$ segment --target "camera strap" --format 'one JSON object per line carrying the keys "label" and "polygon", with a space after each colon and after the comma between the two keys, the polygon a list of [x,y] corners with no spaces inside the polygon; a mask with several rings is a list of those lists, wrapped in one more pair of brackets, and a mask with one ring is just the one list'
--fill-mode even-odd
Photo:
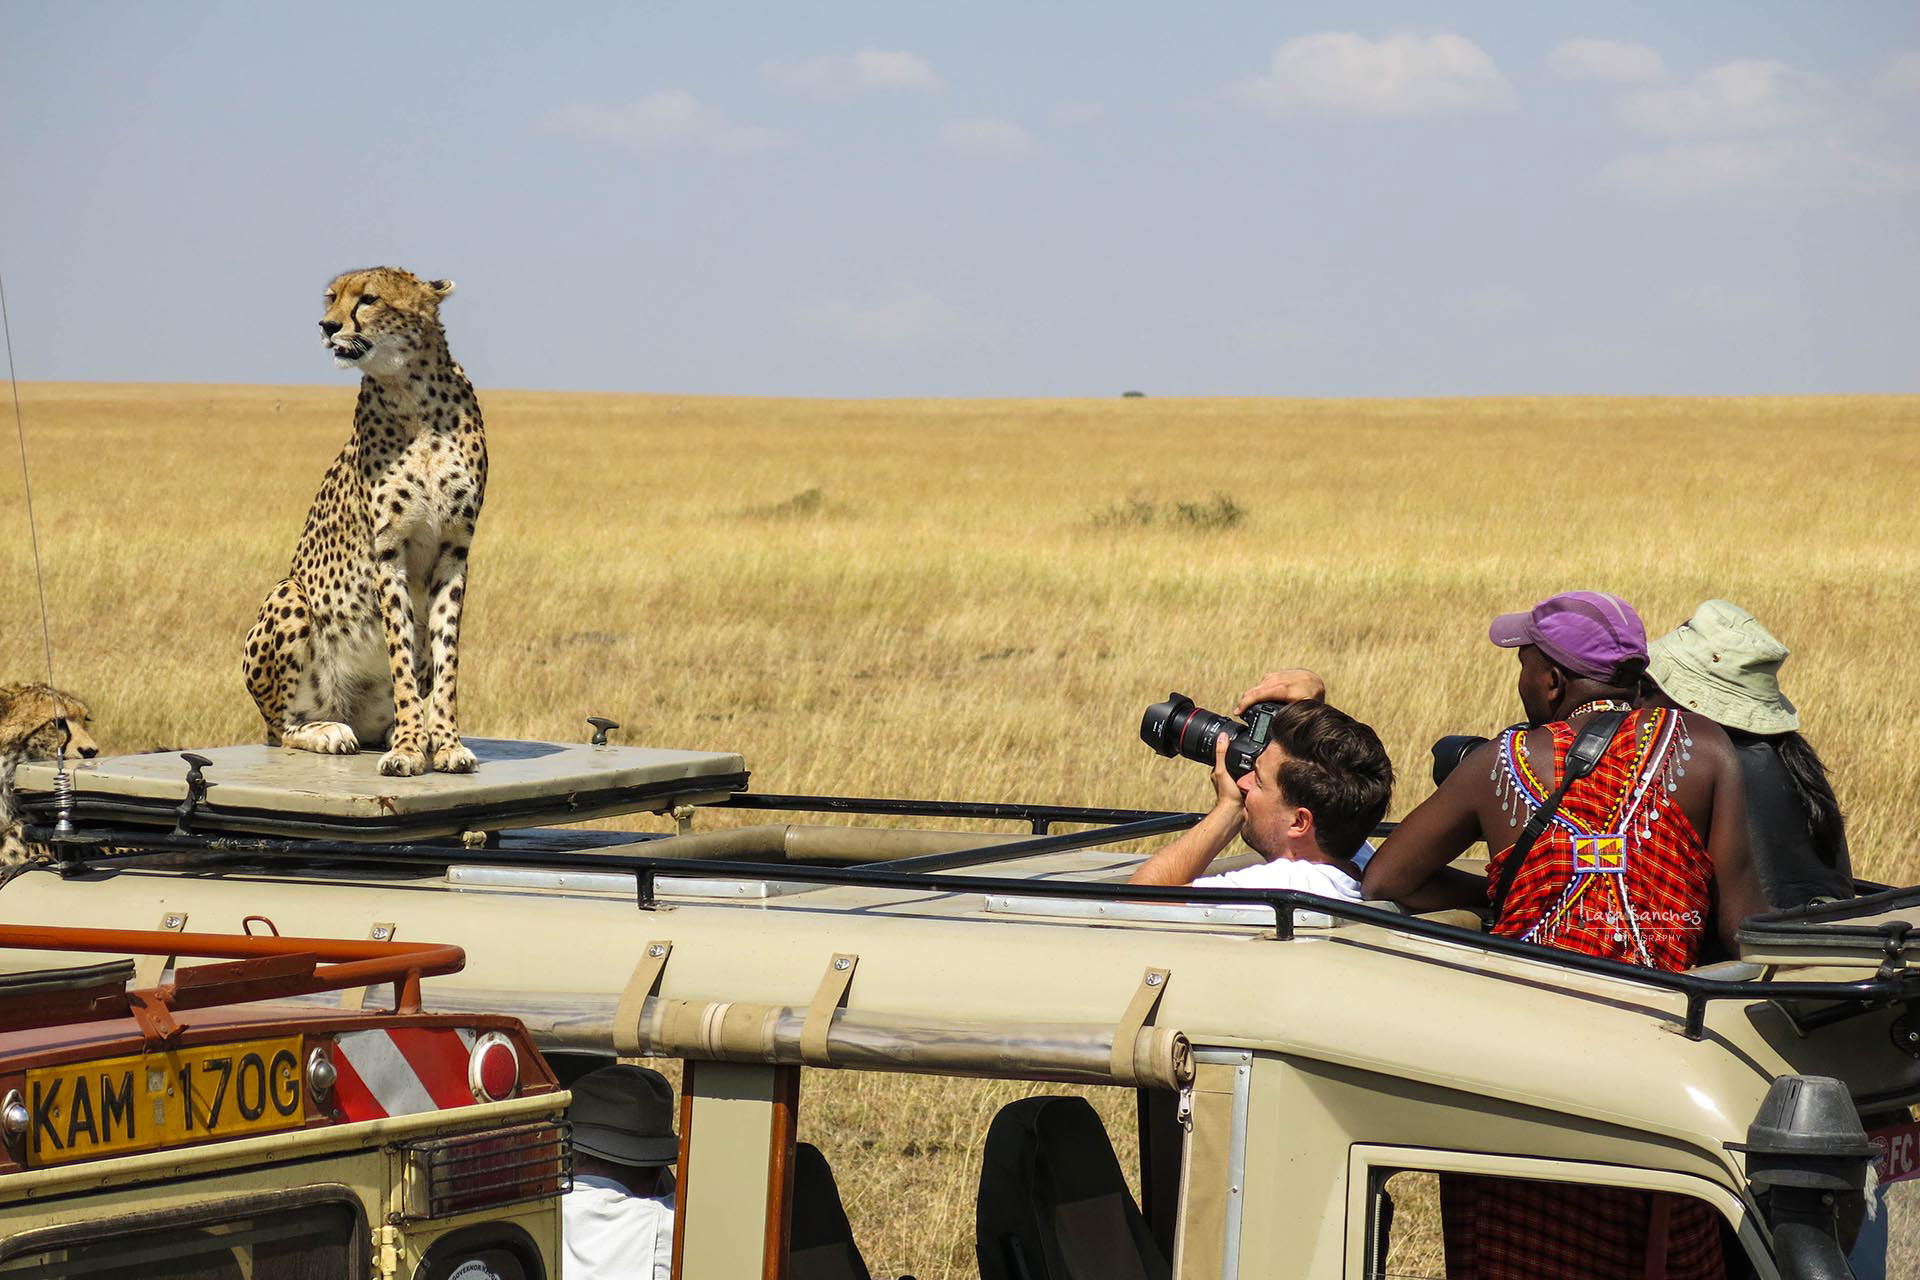
{"label": "camera strap", "polygon": [[1572,784],[1590,773],[1597,765],[1629,713],[1625,711],[1598,712],[1581,728],[1567,752],[1560,783],[1540,807],[1535,810],[1513,846],[1490,900],[1491,920],[1498,920],[1516,877],[1532,847],[1549,825]]}

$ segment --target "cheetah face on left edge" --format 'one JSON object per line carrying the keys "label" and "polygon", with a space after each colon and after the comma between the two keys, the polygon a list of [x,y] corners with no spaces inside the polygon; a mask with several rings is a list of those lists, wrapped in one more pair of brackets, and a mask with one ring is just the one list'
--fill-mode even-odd
{"label": "cheetah face on left edge", "polygon": [[451,280],[424,281],[409,272],[392,268],[376,268],[347,272],[336,278],[325,294],[325,312],[320,325],[324,343],[340,368],[356,369],[379,378],[397,374],[424,346],[423,335],[438,328],[438,306],[454,289]]}
{"label": "cheetah face on left edge", "polygon": [[87,705],[76,697],[43,684],[0,684],[0,753],[26,760],[51,760],[63,755],[68,759],[95,757],[99,749],[90,732],[91,717]]}

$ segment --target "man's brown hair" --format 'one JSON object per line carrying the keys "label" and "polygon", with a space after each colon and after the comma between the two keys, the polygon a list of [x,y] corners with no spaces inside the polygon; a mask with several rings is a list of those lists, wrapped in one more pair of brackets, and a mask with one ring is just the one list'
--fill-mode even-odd
{"label": "man's brown hair", "polygon": [[1312,812],[1316,842],[1324,854],[1350,858],[1386,813],[1393,784],[1393,765],[1373,728],[1321,701],[1302,701],[1289,704],[1274,716],[1269,737],[1286,754],[1277,773],[1284,800]]}

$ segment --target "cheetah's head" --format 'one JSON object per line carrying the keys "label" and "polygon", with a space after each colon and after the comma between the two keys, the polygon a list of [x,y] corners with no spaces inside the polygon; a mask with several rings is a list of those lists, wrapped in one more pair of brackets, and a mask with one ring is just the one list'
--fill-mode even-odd
{"label": "cheetah's head", "polygon": [[67,758],[92,758],[99,750],[89,731],[90,712],[82,700],[44,684],[0,684],[0,753],[20,759],[52,759],[63,750]]}
{"label": "cheetah's head", "polygon": [[324,342],[340,368],[354,368],[377,377],[390,377],[405,368],[415,356],[438,345],[444,339],[438,315],[439,304],[455,290],[452,280],[424,280],[401,268],[379,267],[348,271],[335,278],[325,294],[325,314],[320,324]]}

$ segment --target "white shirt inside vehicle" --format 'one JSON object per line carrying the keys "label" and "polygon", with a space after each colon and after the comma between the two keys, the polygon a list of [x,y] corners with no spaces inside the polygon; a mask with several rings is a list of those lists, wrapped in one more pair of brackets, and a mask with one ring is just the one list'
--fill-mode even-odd
{"label": "white shirt inside vehicle", "polygon": [[[1359,903],[1362,897],[1359,883],[1351,876],[1333,865],[1283,858],[1276,858],[1217,875],[1201,877],[1193,882],[1195,887],[1228,888],[1288,889]],[[1374,852],[1370,843],[1364,845],[1353,861],[1362,868]]]}
{"label": "white shirt inside vehicle", "polygon": [[673,1189],[659,1197],[636,1196],[616,1180],[603,1176],[575,1174],[571,1190],[562,1198],[566,1280],[670,1280],[674,1213]]}

